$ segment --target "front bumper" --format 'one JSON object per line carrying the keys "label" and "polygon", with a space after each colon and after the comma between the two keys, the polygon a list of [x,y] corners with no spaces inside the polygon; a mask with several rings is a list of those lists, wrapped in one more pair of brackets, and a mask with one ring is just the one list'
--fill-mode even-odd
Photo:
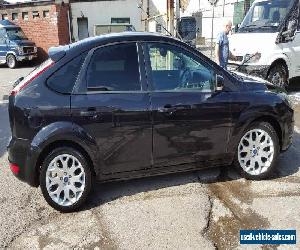
{"label": "front bumper", "polygon": [[35,54],[22,55],[16,56],[17,61],[30,61],[36,58],[37,58],[37,53],[33,53]]}

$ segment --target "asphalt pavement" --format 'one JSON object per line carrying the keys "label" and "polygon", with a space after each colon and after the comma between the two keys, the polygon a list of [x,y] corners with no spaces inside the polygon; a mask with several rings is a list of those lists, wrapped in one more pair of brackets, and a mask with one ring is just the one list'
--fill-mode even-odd
{"label": "asphalt pavement", "polygon": [[[249,181],[242,178],[230,167],[225,167],[188,173],[175,174],[114,183],[98,184],[81,212],[62,214],[50,208],[44,200],[39,188],[32,188],[16,179],[9,170],[6,148],[10,135],[6,101],[1,101],[0,106],[0,244],[0,248],[25,249],[63,249],[67,248],[110,249],[257,249],[300,249],[299,237],[300,223],[300,127],[299,106],[296,106],[296,124],[293,144],[289,150],[280,156],[278,163],[278,170],[269,180],[261,181]],[[239,246],[239,229],[270,229],[296,229],[298,233],[298,241],[296,246]],[[0,71],[0,98],[11,90],[11,86],[9,82],[31,70],[31,68],[26,68],[11,70],[1,66]]]}

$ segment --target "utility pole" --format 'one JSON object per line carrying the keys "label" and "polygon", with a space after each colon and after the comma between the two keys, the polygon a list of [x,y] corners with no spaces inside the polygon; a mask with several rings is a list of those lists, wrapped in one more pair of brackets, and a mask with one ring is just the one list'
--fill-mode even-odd
{"label": "utility pole", "polygon": [[[175,12],[176,28],[177,33],[176,31],[177,34],[179,31],[180,14],[180,0],[175,0]],[[179,36],[179,34],[176,35]]]}
{"label": "utility pole", "polygon": [[167,28],[171,35],[174,36],[174,0],[167,0]]}

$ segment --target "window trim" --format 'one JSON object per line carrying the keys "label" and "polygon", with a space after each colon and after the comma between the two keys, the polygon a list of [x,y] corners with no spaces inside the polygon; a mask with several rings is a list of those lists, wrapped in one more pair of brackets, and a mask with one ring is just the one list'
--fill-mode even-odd
{"label": "window trim", "polygon": [[197,93],[210,94],[215,93],[215,90],[208,90],[206,91],[194,89],[173,90],[158,90],[154,89],[154,87],[151,70],[152,71],[150,58],[149,51],[147,47],[147,45],[151,43],[152,44],[154,43],[168,45],[176,47],[183,50],[184,51],[188,53],[186,54],[191,54],[195,57],[200,60],[203,65],[203,66],[207,66],[213,70],[216,76],[217,75],[222,75],[224,78],[224,74],[219,72],[221,71],[215,67],[208,62],[206,62],[198,55],[192,51],[179,44],[173,43],[174,42],[160,41],[147,41],[143,42],[143,47],[145,58],[145,64],[147,79],[149,79],[149,91],[153,93]]}
{"label": "window trim", "polygon": [[[144,56],[139,42],[134,40],[131,41],[113,42],[98,46],[91,49],[88,54],[80,72],[77,80],[74,87],[72,95],[73,94],[86,94],[90,95],[91,94],[120,94],[127,93],[125,94],[131,93],[135,94],[136,93],[146,93],[147,91],[147,86],[145,82],[146,77],[144,65]],[[88,89],[87,74],[88,69],[95,51],[98,49],[104,48],[110,46],[114,46],[124,44],[128,44],[133,42],[136,46],[138,59],[138,66],[139,80],[141,88],[141,90],[118,91],[103,91],[97,90],[93,91]]]}

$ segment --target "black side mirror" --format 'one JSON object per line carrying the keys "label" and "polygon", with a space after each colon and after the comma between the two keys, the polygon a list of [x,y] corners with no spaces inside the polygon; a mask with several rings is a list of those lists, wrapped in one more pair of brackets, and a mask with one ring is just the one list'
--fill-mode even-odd
{"label": "black side mirror", "polygon": [[224,80],[223,76],[219,75],[216,75],[216,85],[215,90],[218,91],[222,91],[224,87]]}
{"label": "black side mirror", "polygon": [[232,28],[232,32],[235,33],[237,33],[240,26],[240,24],[238,24],[234,25],[234,27]]}

